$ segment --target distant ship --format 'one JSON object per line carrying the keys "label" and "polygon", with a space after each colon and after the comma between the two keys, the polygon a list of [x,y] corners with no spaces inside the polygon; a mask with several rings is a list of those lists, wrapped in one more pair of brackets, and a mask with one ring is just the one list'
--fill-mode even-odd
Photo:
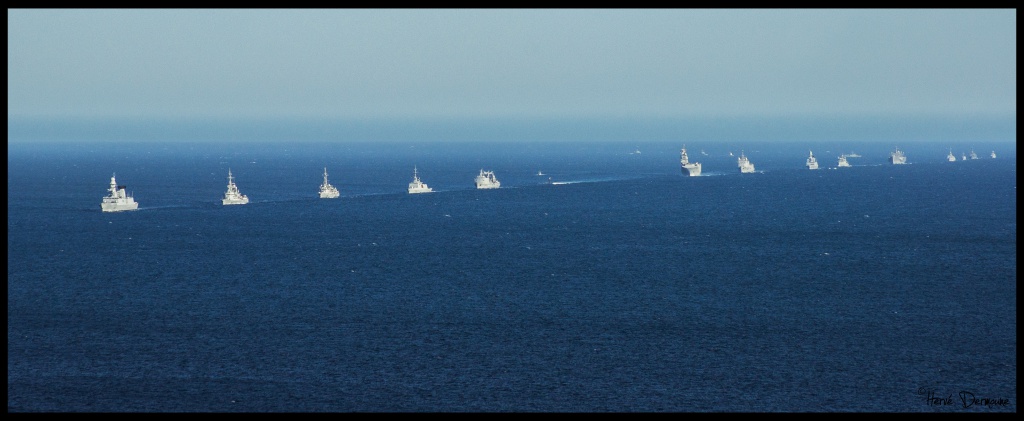
{"label": "distant ship", "polygon": [[996,153],[993,151],[992,151],[990,156],[992,157],[990,158],[994,158],[992,159],[996,158]]}
{"label": "distant ship", "polygon": [[233,180],[232,174],[229,168],[228,184],[227,189],[222,200],[222,205],[239,205],[246,204],[250,201],[246,196],[240,193]]}
{"label": "distant ship", "polygon": [[492,171],[485,171],[481,169],[479,175],[475,178],[476,188],[479,189],[495,189],[500,187],[500,182],[496,178]]}
{"label": "distant ship", "polygon": [[702,148],[701,153],[704,156],[709,156]]}
{"label": "distant ship", "polygon": [[699,176],[701,173],[701,164],[697,162],[689,162],[687,153],[685,145],[681,150],[681,157],[680,161],[681,165],[681,170],[684,175],[693,176]]}
{"label": "distant ship", "polygon": [[966,161],[967,159],[967,155],[962,153],[962,160]]}
{"label": "distant ship", "polygon": [[414,165],[414,177],[413,181],[409,183],[408,188],[408,193],[411,194],[422,193],[426,193],[433,192],[432,188],[428,187],[428,185],[424,183],[419,179],[417,169]]}
{"label": "distant ship", "polygon": [[319,195],[320,198],[339,198],[340,194],[339,190],[330,184],[329,185],[327,171],[325,166],[324,171],[324,177],[323,184],[320,186]]}
{"label": "distant ship", "polygon": [[906,164],[906,158],[903,152],[897,147],[895,151],[890,154],[889,160],[892,164],[896,165],[901,164]]}
{"label": "distant ship", "polygon": [[979,159],[977,155],[973,149],[972,150],[970,153],[970,159],[974,160]]}
{"label": "distant ship", "polygon": [[956,160],[956,158],[954,154],[952,154],[951,150],[951,148],[947,157],[947,161],[950,162],[955,162]]}
{"label": "distant ship", "polygon": [[844,155],[849,158],[856,158],[863,157],[860,155],[855,153],[852,153]]}
{"label": "distant ship", "polygon": [[814,170],[819,168],[818,161],[817,163],[816,159],[813,155],[813,151],[808,151],[811,153],[810,154],[806,162],[806,165],[808,169]]}
{"label": "distant ship", "polygon": [[126,187],[117,185],[115,177],[116,174],[111,177],[109,190],[111,194],[102,199],[101,208],[103,212],[113,212],[135,210],[138,208],[138,203],[134,201],[133,197],[126,194]]}
{"label": "distant ship", "polygon": [[847,160],[847,156],[845,155],[840,155],[838,159],[838,167],[851,167]]}
{"label": "distant ship", "polygon": [[537,176],[543,176],[545,175],[541,172],[543,171],[538,171]]}
{"label": "distant ship", "polygon": [[741,154],[737,161],[739,169],[741,173],[752,173],[756,170],[754,166],[745,155],[741,150]]}

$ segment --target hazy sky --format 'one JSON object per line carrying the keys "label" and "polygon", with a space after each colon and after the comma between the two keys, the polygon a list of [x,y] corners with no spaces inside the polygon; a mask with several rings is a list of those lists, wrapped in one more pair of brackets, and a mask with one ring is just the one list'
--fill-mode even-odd
{"label": "hazy sky", "polygon": [[8,117],[325,117],[329,118],[398,117],[674,117],[679,116],[903,114],[1016,115],[1016,10],[984,10],[449,10],[58,10],[8,9]]}

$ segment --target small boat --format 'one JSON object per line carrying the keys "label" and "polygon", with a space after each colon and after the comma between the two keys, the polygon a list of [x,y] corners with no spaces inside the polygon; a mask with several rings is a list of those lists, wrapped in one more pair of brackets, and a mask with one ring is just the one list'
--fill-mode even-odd
{"label": "small boat", "polygon": [[749,160],[741,150],[741,154],[737,161],[738,163],[738,167],[741,173],[751,173],[755,172],[755,168],[753,164]]}
{"label": "small boat", "polygon": [[543,176],[545,175],[541,172],[543,171],[538,171],[537,176]]}
{"label": "small boat", "polygon": [[100,209],[104,212],[113,212],[135,210],[138,208],[138,203],[134,201],[134,198],[126,193],[126,186],[118,186],[115,178],[116,174],[111,177],[109,190],[111,194],[103,198]]}
{"label": "small boat", "polygon": [[432,188],[428,187],[428,185],[424,183],[419,179],[417,169],[414,165],[414,177],[413,181],[409,183],[408,188],[408,193],[411,194],[422,193],[426,193],[433,192]]}
{"label": "small boat", "polygon": [[338,198],[340,194],[339,190],[328,182],[328,176],[327,171],[325,166],[323,177],[323,183],[320,187],[319,196],[321,198]]}
{"label": "small boat", "polygon": [[963,153],[962,154],[962,158],[960,159],[966,161],[967,159],[967,155]]}
{"label": "small boat", "polygon": [[248,197],[240,193],[233,180],[232,174],[229,168],[229,173],[228,178],[229,182],[225,193],[222,199],[222,205],[238,205],[247,204],[249,201]]}
{"label": "small boat", "polygon": [[475,179],[476,189],[495,189],[500,187],[500,182],[496,178],[492,171],[485,171],[481,169],[479,175]]}
{"label": "small boat", "polygon": [[993,151],[992,151],[990,156],[992,157],[990,158],[994,158],[992,159],[996,158],[996,153]]}
{"label": "small boat", "polygon": [[847,156],[845,155],[840,155],[838,159],[838,167],[851,167],[851,166],[847,160]]}
{"label": "small boat", "polygon": [[700,153],[704,156],[710,156],[702,149]]}
{"label": "small boat", "polygon": [[700,163],[696,162],[689,162],[687,153],[685,145],[681,150],[681,159],[680,157],[681,170],[684,175],[693,176],[697,176],[701,175],[702,167]]}
{"label": "small boat", "polygon": [[817,163],[816,159],[813,155],[813,151],[808,151],[811,153],[810,154],[806,162],[806,165],[808,169],[814,170],[819,168],[818,161]]}
{"label": "small boat", "polygon": [[955,162],[956,160],[956,158],[954,154],[952,154],[951,150],[951,148],[947,157],[947,161],[950,162]]}
{"label": "small boat", "polygon": [[972,149],[970,153],[970,159],[974,160],[979,159],[977,155],[973,149]]}

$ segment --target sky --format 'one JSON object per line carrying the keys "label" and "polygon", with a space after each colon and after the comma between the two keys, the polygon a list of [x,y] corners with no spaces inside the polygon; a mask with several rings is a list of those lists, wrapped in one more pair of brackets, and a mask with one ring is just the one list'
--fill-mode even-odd
{"label": "sky", "polygon": [[902,10],[826,9],[326,9],[191,10],[187,9],[8,9],[8,119],[90,118],[237,119],[282,118],[343,119],[576,118],[602,119],[892,115],[1009,116],[1016,116],[1016,11],[1012,9],[906,9]]}

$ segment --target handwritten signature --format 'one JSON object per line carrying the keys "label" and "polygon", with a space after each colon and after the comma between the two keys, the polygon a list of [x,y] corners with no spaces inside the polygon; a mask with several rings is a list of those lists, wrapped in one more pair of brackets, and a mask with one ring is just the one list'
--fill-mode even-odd
{"label": "handwritten signature", "polygon": [[1003,398],[995,398],[979,397],[972,392],[968,391],[961,391],[955,396],[951,393],[945,396],[936,393],[935,389],[930,389],[920,388],[917,394],[925,396],[926,403],[930,406],[960,406],[965,409],[970,408],[975,406],[996,407],[1006,406],[1010,404],[1009,399]]}

